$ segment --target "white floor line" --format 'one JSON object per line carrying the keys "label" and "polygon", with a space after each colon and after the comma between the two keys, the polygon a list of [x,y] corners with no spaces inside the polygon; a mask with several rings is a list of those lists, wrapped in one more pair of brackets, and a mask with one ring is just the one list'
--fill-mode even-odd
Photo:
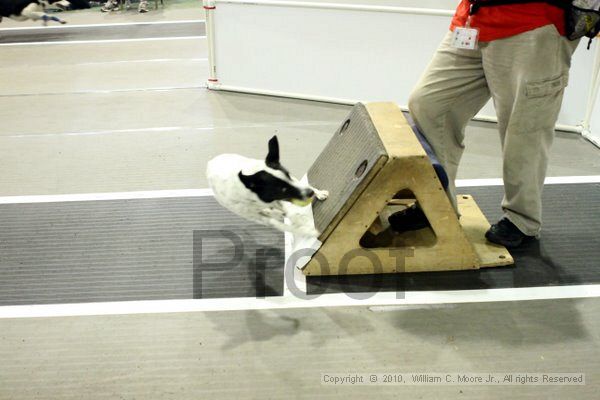
{"label": "white floor line", "polygon": [[589,176],[570,176],[548,177],[545,180],[545,184],[571,184],[594,183],[600,183],[600,175],[591,175]]}
{"label": "white floor line", "polygon": [[75,95],[106,94],[140,92],[155,92],[164,91],[205,89],[206,85],[200,85],[196,86],[183,86],[138,88],[122,89],[92,90],[64,92],[54,92],[24,93],[0,94],[0,98],[15,97],[31,97],[54,96]]}
{"label": "white floor line", "polygon": [[[212,196],[212,191],[206,187],[202,189],[158,190],[154,191],[115,192],[101,193],[86,193],[51,195],[36,195],[14,196],[0,196],[0,204],[36,203],[53,202],[84,201],[109,200],[154,198],[181,197]],[[546,178],[545,184],[571,184],[594,183],[600,183],[600,175],[593,175],[591,176],[576,176],[550,177]],[[491,179],[471,179],[457,180],[457,187],[494,186],[502,185],[502,180],[499,178]]]}
{"label": "white floor line", "polygon": [[[10,138],[60,136],[80,136],[97,135],[114,134],[129,133],[133,134],[142,133],[165,132],[188,131],[203,131],[226,130],[232,129],[236,130],[258,128],[264,128],[264,124],[246,124],[242,125],[203,126],[171,126],[159,127],[137,128],[109,130],[97,131],[71,132],[45,133],[26,133],[11,135],[0,135],[0,138]],[[280,127],[309,127],[337,125],[326,122],[313,121],[311,122],[288,122],[276,123]]]}
{"label": "white floor line", "polygon": [[212,189],[183,189],[181,190],[167,190],[145,191],[121,192],[95,193],[68,194],[54,195],[36,195],[14,196],[6,196],[0,197],[0,204],[15,204],[38,203],[61,202],[86,201],[118,200],[135,199],[166,198],[191,197],[213,196]]}
{"label": "white floor line", "polygon": [[[600,175],[590,175],[588,176],[570,176],[548,177],[546,178],[544,183],[547,185],[558,184],[570,184],[593,183],[600,183]],[[462,187],[489,186],[502,186],[503,182],[502,178],[489,178],[487,179],[457,179],[455,183],[457,188]]]}
{"label": "white floor line", "polygon": [[[204,62],[208,61],[208,58],[182,58],[147,59],[108,61],[85,62],[64,64],[65,63],[54,63],[52,64],[48,63],[37,65],[28,65],[27,69],[38,68],[46,68],[49,66],[59,66],[63,68],[67,68],[85,66],[107,65],[126,64],[152,64],[161,63]],[[21,65],[13,65],[15,66],[3,67],[3,70],[12,69],[19,69],[24,67]]]}
{"label": "white floor line", "polygon": [[118,39],[92,40],[83,40],[61,41],[35,42],[2,43],[0,43],[0,47],[17,46],[36,46],[59,45],[87,44],[108,43],[140,42],[151,41],[160,41],[183,40],[193,40],[206,39],[206,36],[185,36],[183,37],[168,37],[146,38]]}
{"label": "white floor line", "polygon": [[167,300],[91,303],[40,305],[0,306],[0,318],[21,318],[136,314],[138,314],[248,310],[262,310],[351,306],[369,307],[374,306],[386,306],[448,304],[559,299],[600,297],[600,285],[574,285],[568,286],[448,291],[432,291],[399,293],[391,292],[343,294],[345,293],[318,295],[307,299],[294,296],[287,296],[260,298],[229,298],[190,300]]}
{"label": "white floor line", "polygon": [[167,25],[171,24],[194,23],[204,23],[204,20],[182,20],[178,21],[159,21],[137,22],[112,23],[100,24],[76,25],[71,25],[67,24],[63,25],[39,26],[19,27],[4,28],[0,29],[0,33],[7,31],[21,31],[36,30],[41,29],[48,30],[46,29],[55,30],[81,28],[112,27],[121,26],[144,25]]}
{"label": "white floor line", "polygon": [[[161,59],[147,59],[115,61],[108,61],[86,62],[70,64],[68,66],[79,66],[102,65],[127,64],[131,64],[136,63],[140,64],[151,63],[159,63],[182,62],[193,62],[208,61],[208,58],[163,58]],[[47,67],[47,63],[46,65],[42,65],[39,67]]]}
{"label": "white floor line", "polygon": [[0,138],[26,138],[55,136],[92,136],[99,135],[122,134],[156,133],[157,132],[176,132],[188,130],[214,130],[214,127],[149,127],[147,128],[117,129],[113,130],[92,131],[74,132],[43,133],[28,133],[12,135],[0,136]]}

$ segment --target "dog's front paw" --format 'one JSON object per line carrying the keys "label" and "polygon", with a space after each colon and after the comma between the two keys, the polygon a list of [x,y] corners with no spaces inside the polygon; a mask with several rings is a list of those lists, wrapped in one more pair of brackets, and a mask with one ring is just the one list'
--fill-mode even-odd
{"label": "dog's front paw", "polygon": [[329,196],[329,192],[325,190],[315,190],[315,196],[318,200],[322,201],[327,199]]}

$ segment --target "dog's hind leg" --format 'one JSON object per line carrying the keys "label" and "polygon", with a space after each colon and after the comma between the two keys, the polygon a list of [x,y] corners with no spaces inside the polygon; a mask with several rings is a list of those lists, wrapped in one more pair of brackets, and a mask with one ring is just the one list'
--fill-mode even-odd
{"label": "dog's hind leg", "polygon": [[281,231],[289,231],[289,226],[287,225],[282,221],[275,218],[269,218],[267,221],[268,225],[269,225]]}

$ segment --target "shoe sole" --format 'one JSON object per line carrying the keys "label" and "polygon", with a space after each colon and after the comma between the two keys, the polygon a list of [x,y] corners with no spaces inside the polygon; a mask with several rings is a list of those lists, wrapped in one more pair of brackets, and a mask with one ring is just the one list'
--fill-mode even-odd
{"label": "shoe sole", "polygon": [[499,238],[489,231],[485,233],[485,238],[492,243],[496,244],[501,245],[507,248],[516,248],[524,244],[535,240],[535,237],[531,236],[527,236],[521,239],[512,241]]}

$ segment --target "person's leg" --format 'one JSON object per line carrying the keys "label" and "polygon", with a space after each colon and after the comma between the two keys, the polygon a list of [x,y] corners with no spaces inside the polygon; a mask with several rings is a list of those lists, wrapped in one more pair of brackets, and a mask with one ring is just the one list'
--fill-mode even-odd
{"label": "person's leg", "polygon": [[140,0],[140,2],[138,8],[138,12],[141,13],[145,13],[149,11],[148,4],[147,0]]}
{"label": "person's leg", "polygon": [[119,5],[118,0],[107,0],[101,8],[101,12],[119,11]]}
{"label": "person's leg", "polygon": [[491,42],[482,49],[483,65],[496,110],[503,153],[503,174],[505,194],[502,205],[506,218],[524,234],[530,236],[537,236],[542,225],[541,199],[549,152],[554,136],[554,128],[561,105],[564,89],[567,84],[571,55],[578,44],[560,36],[553,24],[538,29],[508,38]]}
{"label": "person's leg", "polygon": [[[483,68],[480,49],[472,50],[457,49],[450,46],[452,33],[450,31],[440,45],[433,58],[410,95],[409,102],[409,110],[415,122],[431,145],[434,152],[446,171],[449,178],[448,195],[453,206],[457,210],[455,187],[454,181],[456,177],[459,163],[464,149],[464,131],[467,124],[490,98],[490,94]],[[482,48],[487,44],[481,43]]]}

